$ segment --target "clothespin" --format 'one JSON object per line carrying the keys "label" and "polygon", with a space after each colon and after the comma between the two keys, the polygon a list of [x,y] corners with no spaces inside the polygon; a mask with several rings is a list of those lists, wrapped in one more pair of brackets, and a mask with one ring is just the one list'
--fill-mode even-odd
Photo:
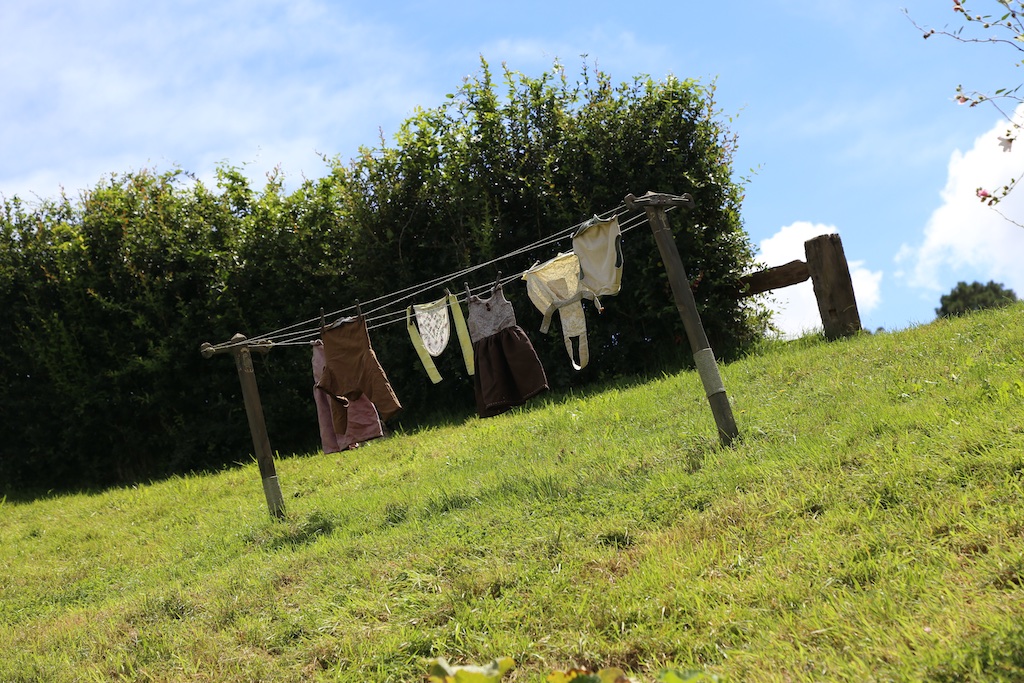
{"label": "clothespin", "polygon": [[326,327],[324,307],[320,307],[320,332],[322,337]]}
{"label": "clothespin", "polygon": [[361,310],[360,303],[358,299],[356,299],[355,302],[356,310],[359,317],[363,317],[363,314]]}
{"label": "clothespin", "polygon": [[492,294],[496,293],[498,289],[501,285],[501,278],[502,274],[499,269],[493,288],[492,286]]}
{"label": "clothespin", "polygon": [[470,288],[467,281],[466,283],[464,280],[464,285],[466,290],[467,298],[467,302],[468,304],[469,299],[472,295]]}

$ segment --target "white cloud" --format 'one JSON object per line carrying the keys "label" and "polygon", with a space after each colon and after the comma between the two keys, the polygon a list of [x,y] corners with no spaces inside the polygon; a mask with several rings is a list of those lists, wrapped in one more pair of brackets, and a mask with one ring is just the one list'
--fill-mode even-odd
{"label": "white cloud", "polygon": [[[933,212],[924,229],[923,240],[919,246],[903,245],[895,260],[905,268],[899,275],[912,287],[922,290],[922,296],[933,300],[936,292],[949,292],[959,280],[998,281],[1020,293],[1024,290],[1024,229],[1013,222],[1024,224],[1024,186],[1018,188],[994,208],[983,205],[976,193],[979,187],[992,193],[1024,172],[1024,135],[1007,151],[1003,151],[998,139],[1006,134],[1009,124],[1002,120],[975,140],[972,148],[966,152],[954,151],[949,161],[947,183],[941,194],[941,205]],[[1015,121],[1024,121],[1024,104],[1016,110]]]}
{"label": "white cloud", "polygon": [[0,120],[0,195],[55,196],[63,184],[70,194],[91,186],[106,175],[156,166],[161,171],[177,166],[206,177],[214,168],[202,165],[212,159],[242,166],[258,181],[265,171],[279,164],[288,178],[323,176],[324,167],[317,154],[354,156],[360,144],[375,145],[379,128],[408,117],[416,104],[440,99],[429,87],[430,63],[417,48],[404,44],[391,28],[359,19],[351,8],[320,0],[200,3],[172,6],[125,7],[122,3],[38,1],[31,9],[0,6]]}
{"label": "white cloud", "polygon": [[[812,285],[809,281],[773,291],[769,305],[774,312],[774,321],[784,337],[793,337],[822,328],[821,319]],[[759,260],[767,267],[779,266],[794,260],[805,260],[804,242],[823,234],[837,233],[835,226],[799,221],[782,228],[772,236],[761,241]],[[881,299],[880,289],[883,272],[867,270],[862,260],[852,260],[847,256],[859,313],[863,321],[865,315],[877,307]]]}

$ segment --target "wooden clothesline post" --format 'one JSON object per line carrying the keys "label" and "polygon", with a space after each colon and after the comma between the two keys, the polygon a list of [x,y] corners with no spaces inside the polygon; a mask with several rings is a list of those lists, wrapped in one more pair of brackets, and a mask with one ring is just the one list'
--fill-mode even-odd
{"label": "wooden clothesline post", "polygon": [[697,369],[717,426],[721,443],[728,447],[739,434],[713,352],[710,347],[666,214],[666,207],[693,208],[693,199],[688,193],[678,196],[660,193],[647,192],[644,196],[638,198],[629,193],[625,198],[625,205],[632,210],[644,208],[663,262],[666,268],[675,303],[681,317],[693,354]]}
{"label": "wooden clothesline post", "polygon": [[201,345],[200,351],[204,358],[209,358],[216,354],[230,351],[234,358],[240,381],[249,425],[266,499],[271,515],[278,518],[284,518],[284,504],[265,421],[251,356],[250,347],[264,354],[269,351],[269,346],[265,344],[245,345],[246,337],[239,333],[231,338],[231,347],[224,349],[219,349],[206,342]]}

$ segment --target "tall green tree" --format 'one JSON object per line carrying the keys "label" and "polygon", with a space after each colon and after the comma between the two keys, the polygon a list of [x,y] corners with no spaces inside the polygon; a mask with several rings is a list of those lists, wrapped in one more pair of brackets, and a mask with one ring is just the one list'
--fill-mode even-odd
{"label": "tall green tree", "polygon": [[940,307],[935,310],[938,318],[960,315],[972,311],[1004,306],[1017,302],[1017,296],[1013,290],[1004,287],[1002,283],[989,281],[986,285],[976,281],[969,284],[960,280],[950,293],[940,297]]}

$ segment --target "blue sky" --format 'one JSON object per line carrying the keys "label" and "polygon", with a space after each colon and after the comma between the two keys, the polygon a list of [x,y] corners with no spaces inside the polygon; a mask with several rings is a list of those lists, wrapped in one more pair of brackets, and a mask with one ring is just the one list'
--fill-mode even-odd
{"label": "blue sky", "polygon": [[[327,172],[319,154],[351,158],[358,148],[392,136],[417,106],[434,107],[479,68],[480,57],[536,77],[559,59],[571,76],[587,61],[622,82],[640,74],[716,81],[718,103],[740,141],[734,172],[747,179],[743,221],[766,266],[801,258],[803,240],[825,232],[839,232],[852,270],[864,327],[899,329],[932,320],[940,297],[961,280],[999,281],[1024,296],[1024,231],[978,202],[975,188],[999,186],[1024,171],[1024,145],[1003,153],[996,139],[1008,127],[994,108],[956,105],[955,86],[989,92],[1021,81],[1016,52],[993,45],[964,45],[938,36],[925,40],[906,16],[931,27],[957,26],[951,0],[778,0],[645,3],[642,11],[615,2],[518,2],[514,6],[475,2],[356,2],[323,0],[240,0],[131,3],[120,0],[15,0],[0,5],[0,194],[31,201],[90,188],[106,175],[144,168],[183,168],[208,181],[220,162],[243,167],[257,182],[274,166],[295,182]],[[791,334],[819,325],[810,283],[776,292],[780,325]],[[1003,215],[1024,224],[1024,188],[999,205]]]}

